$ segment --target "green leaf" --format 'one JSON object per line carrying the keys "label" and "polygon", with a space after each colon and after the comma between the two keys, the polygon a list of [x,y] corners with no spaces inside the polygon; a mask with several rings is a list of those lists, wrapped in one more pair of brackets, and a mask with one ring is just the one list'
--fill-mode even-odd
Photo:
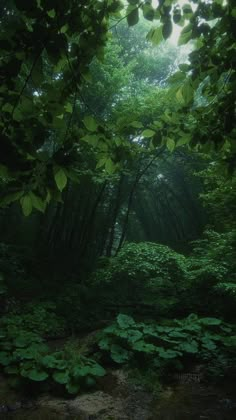
{"label": "green leaf", "polygon": [[135,325],[135,322],[132,317],[129,316],[124,314],[119,314],[117,317],[117,322],[120,327],[121,328],[123,329],[131,327]]}
{"label": "green leaf", "polygon": [[84,366],[78,365],[80,366],[76,366],[73,370],[73,376],[77,379],[81,377],[85,377],[89,374],[91,373],[91,367],[89,366]]}
{"label": "green leaf", "polygon": [[88,144],[94,147],[96,147],[98,145],[99,137],[97,134],[87,134],[81,138],[81,140],[86,142]]}
{"label": "green leaf", "polygon": [[144,18],[151,21],[154,19],[155,12],[154,9],[151,4],[147,3],[148,4],[144,4],[142,8]]}
{"label": "green leaf", "polygon": [[147,129],[143,131],[142,134],[143,137],[148,138],[153,137],[156,133],[156,132],[150,129]]}
{"label": "green leaf", "polygon": [[32,200],[31,201],[31,197],[29,194],[24,196],[20,199],[20,201],[22,208],[23,213],[26,217],[30,215],[32,211],[33,207]]}
{"label": "green leaf", "polygon": [[155,352],[156,348],[157,347],[152,344],[146,343],[142,340],[135,342],[132,347],[133,349],[134,350],[146,353],[151,353]]}
{"label": "green leaf", "polygon": [[68,393],[72,394],[76,394],[78,393],[80,389],[80,385],[79,384],[75,384],[71,382],[70,382],[66,384],[66,388],[68,392]]}
{"label": "green leaf", "polygon": [[165,40],[169,38],[172,32],[173,26],[171,20],[167,20],[169,21],[165,22],[162,28],[162,33],[163,37]]}
{"label": "green leaf", "polygon": [[204,337],[202,340],[202,346],[207,349],[210,350],[215,350],[217,347],[213,341],[206,339],[204,341]]}
{"label": "green leaf", "polygon": [[198,351],[198,345],[196,341],[194,340],[193,339],[190,343],[186,342],[181,343],[178,345],[178,349],[179,349],[185,352],[190,353],[197,353]]}
{"label": "green leaf", "polygon": [[56,14],[55,9],[51,9],[50,11],[47,11],[47,15],[52,18],[55,18]]}
{"label": "green leaf", "polygon": [[73,112],[73,108],[71,104],[72,103],[67,103],[64,107],[66,112],[71,113]]}
{"label": "green leaf", "polygon": [[52,368],[56,368],[58,363],[58,358],[57,360],[54,356],[50,355],[48,355],[44,356],[41,360],[41,362],[45,367]]}
{"label": "green leaf", "polygon": [[190,143],[191,137],[190,135],[186,135],[184,136],[177,141],[176,146],[177,147],[179,147]]}
{"label": "green leaf", "polygon": [[143,337],[143,333],[141,331],[129,329],[127,332],[128,332],[128,337],[127,337],[129,342],[133,343],[139,340]]}
{"label": "green leaf", "polygon": [[30,195],[33,207],[40,211],[44,213],[46,208],[46,205],[41,198],[42,197],[36,196],[32,191],[28,194]]}
{"label": "green leaf", "polygon": [[90,369],[90,373],[94,376],[102,377],[106,374],[106,370],[100,365],[96,363],[96,364],[93,365]]}
{"label": "green leaf", "polygon": [[113,344],[111,347],[111,358],[117,363],[123,363],[127,362],[130,358],[130,352],[127,350],[116,344]]}
{"label": "green leaf", "polygon": [[87,129],[88,130],[92,132],[95,132],[97,130],[98,126],[97,122],[96,121],[93,117],[90,116],[86,116],[83,121],[84,124]]}
{"label": "green leaf", "polygon": [[184,84],[181,89],[182,96],[184,100],[185,105],[187,105],[193,100],[194,94],[194,90],[192,84],[190,80],[188,80],[187,83]]}
{"label": "green leaf", "polygon": [[35,369],[25,370],[27,369],[22,369],[20,372],[23,377],[26,377],[34,381],[39,382],[43,381],[49,377],[48,373],[40,369],[34,368]]}
{"label": "green leaf", "polygon": [[136,128],[142,128],[143,126],[144,125],[140,122],[138,121],[132,121],[134,122],[130,123],[130,126]]}
{"label": "green leaf", "polygon": [[54,167],[54,178],[57,186],[60,192],[61,190],[61,193],[66,186],[67,184],[67,176],[63,168],[58,167]]}
{"label": "green leaf", "polygon": [[69,372],[67,371],[63,371],[65,372],[54,372],[52,376],[55,381],[56,382],[62,384],[66,384],[68,382],[69,378]]}
{"label": "green leaf", "polygon": [[223,322],[220,319],[208,317],[203,318],[199,319],[200,323],[204,325],[219,325]]}
{"label": "green leaf", "polygon": [[1,111],[8,113],[12,113],[14,107],[10,103],[6,103],[1,109]]}
{"label": "green leaf", "polygon": [[103,350],[109,350],[110,346],[110,339],[106,337],[105,337],[101,339],[98,343],[99,348]]}
{"label": "green leaf", "polygon": [[127,21],[129,26],[133,26],[137,24],[139,20],[139,11],[138,7],[130,6],[128,6],[126,13],[127,17]]}
{"label": "green leaf", "polygon": [[180,355],[181,355],[181,352],[180,352],[173,350],[169,349],[165,350],[167,349],[157,347],[156,350],[159,354],[160,357],[164,359],[171,359],[175,358]]}
{"label": "green leaf", "polygon": [[105,166],[107,159],[108,158],[103,158],[99,160],[96,166],[96,169],[100,168],[104,166]]}
{"label": "green leaf", "polygon": [[170,152],[173,152],[175,148],[175,141],[172,139],[171,138],[167,138],[166,143],[167,147]]}
{"label": "green leaf", "polygon": [[182,87],[179,89],[178,90],[176,94],[176,97],[179,103],[182,105],[184,104],[184,100],[182,92]]}
{"label": "green leaf", "polygon": [[180,46],[186,44],[192,37],[192,24],[187,25],[183,30],[182,30],[178,41],[178,45]]}
{"label": "green leaf", "polygon": [[112,160],[110,159],[112,158],[108,158],[106,161],[105,165],[105,169],[108,174],[110,174],[114,173],[115,170],[115,166]]}
{"label": "green leaf", "polygon": [[183,81],[186,77],[186,74],[182,71],[178,71],[172,75],[168,78],[168,82],[173,83],[179,82]]}
{"label": "green leaf", "polygon": [[154,28],[151,29],[148,33],[146,37],[147,40],[151,42],[155,45],[159,45],[163,40],[162,27],[161,25],[160,27]]}

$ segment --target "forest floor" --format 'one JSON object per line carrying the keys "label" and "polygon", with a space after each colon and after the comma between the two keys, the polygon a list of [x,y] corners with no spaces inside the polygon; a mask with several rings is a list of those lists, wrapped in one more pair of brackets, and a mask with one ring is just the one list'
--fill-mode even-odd
{"label": "forest floor", "polygon": [[[97,390],[81,394],[72,398],[59,397],[49,393],[34,394],[30,397],[28,393],[15,392],[8,385],[5,377],[0,376],[0,420],[61,420],[65,419],[78,420],[231,420],[236,419],[236,390],[234,384],[221,383],[217,386],[208,384],[204,376],[204,365],[192,367],[189,373],[171,376],[165,379],[166,384],[162,386],[153,393],[138,382],[124,369],[107,369],[107,375],[98,379]],[[79,349],[85,348],[85,351],[91,351],[97,331],[75,339]],[[64,339],[48,341],[49,346],[54,350],[62,347],[66,344]]]}
{"label": "forest floor", "polygon": [[5,398],[3,394],[3,378],[1,378],[0,399],[0,419],[5,420],[13,419],[18,420],[60,420],[64,419],[79,420],[201,420],[232,420],[236,418],[236,398],[232,387],[228,389],[209,385],[196,381],[188,382],[184,376],[184,381],[164,387],[153,396],[151,392],[146,391],[141,385],[135,385],[129,380],[126,373],[122,370],[112,370],[99,382],[99,390],[69,399],[55,397],[48,395],[40,395],[33,399],[28,399],[14,393],[6,392],[7,385],[5,385]]}

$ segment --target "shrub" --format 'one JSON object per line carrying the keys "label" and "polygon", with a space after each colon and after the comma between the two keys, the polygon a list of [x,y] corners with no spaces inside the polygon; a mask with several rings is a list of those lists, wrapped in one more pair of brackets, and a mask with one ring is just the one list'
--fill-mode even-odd
{"label": "shrub", "polygon": [[151,367],[161,374],[165,369],[169,367],[177,369],[183,368],[186,360],[197,361],[211,360],[211,366],[218,365],[220,358],[227,362],[231,367],[235,361],[236,337],[234,328],[230,325],[217,318],[207,317],[199,318],[196,314],[192,314],[183,319],[160,323],[145,323],[135,322],[133,318],[123,314],[119,314],[115,322],[104,330],[100,335],[100,339],[98,343],[100,350],[111,358],[116,364],[131,363],[136,366],[145,364],[147,367]]}
{"label": "shrub", "polygon": [[168,247],[163,245],[146,242],[144,243],[127,243],[121,250],[117,256],[110,259],[110,264],[106,267],[95,272],[90,280],[92,289],[92,292],[99,303],[103,302],[104,306],[118,308],[124,306],[131,314],[137,308],[139,313],[146,310],[151,309],[153,315],[164,315],[174,310],[179,301],[179,292],[185,287],[184,282],[186,276],[185,265],[185,257],[175,252]]}
{"label": "shrub", "polygon": [[0,318],[0,326],[8,331],[12,330],[15,331],[18,329],[36,333],[42,336],[57,336],[63,334],[65,329],[65,322],[62,317],[58,317],[55,313],[56,305],[51,302],[47,302],[41,303],[36,302],[34,303],[26,304],[23,309],[19,304],[15,310]]}
{"label": "shrub", "polygon": [[187,268],[190,287],[185,296],[185,305],[188,310],[193,310],[201,314],[209,314],[218,316],[222,316],[231,321],[235,321],[235,313],[234,309],[235,301],[235,295],[234,291],[236,287],[236,239],[235,232],[231,232],[222,234],[212,231],[206,231],[202,240],[198,240],[193,243],[194,247],[192,255],[187,260]]}
{"label": "shrub", "polygon": [[84,387],[90,387],[96,385],[96,378],[105,375],[105,369],[94,360],[86,357],[77,352],[71,351],[70,347],[66,347],[62,351],[50,352],[49,348],[37,334],[25,330],[13,329],[3,330],[1,334],[0,355],[0,364],[3,368],[3,372],[9,376],[12,383],[26,384],[30,381],[37,383],[56,383],[65,388],[67,392],[72,394],[77,393]]}

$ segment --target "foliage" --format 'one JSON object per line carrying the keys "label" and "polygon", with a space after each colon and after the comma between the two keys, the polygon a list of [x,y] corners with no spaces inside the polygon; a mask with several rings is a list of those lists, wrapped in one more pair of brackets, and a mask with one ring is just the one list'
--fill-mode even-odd
{"label": "foliage", "polygon": [[209,155],[207,158],[208,164],[206,168],[195,175],[203,180],[204,188],[200,195],[200,198],[208,213],[209,217],[209,225],[218,231],[224,232],[225,230],[229,231],[235,227],[235,217],[234,217],[236,210],[235,206],[236,200],[236,177],[234,173],[229,175],[224,163],[219,160],[215,161],[209,158]]}
{"label": "foliage", "polygon": [[149,308],[156,314],[161,315],[168,313],[172,313],[179,301],[178,295],[184,287],[185,267],[185,257],[175,252],[166,246],[153,243],[144,242],[146,243],[129,243],[125,244],[117,255],[111,258],[109,265],[103,269],[98,269],[91,278],[91,291],[99,302],[99,306],[103,301],[105,305],[117,308],[124,306],[130,306],[130,312],[135,311],[135,308],[142,310],[142,306]]}
{"label": "foliage", "polygon": [[[138,23],[140,12],[146,21],[157,21],[146,36],[154,45],[163,42],[171,36],[174,25],[184,26],[179,41],[180,46],[192,40],[195,48],[189,56],[189,63],[180,65],[179,70],[171,79],[173,86],[170,91],[171,101],[174,96],[178,103],[177,109],[166,116],[167,120],[160,128],[159,121],[153,120],[152,125],[144,128],[153,130],[153,138],[162,135],[162,143],[171,152],[180,145],[189,144],[198,148],[202,145],[214,144],[229,163],[233,164],[234,147],[233,140],[235,135],[233,105],[235,98],[234,44],[235,40],[235,9],[232,2],[216,1],[185,5],[174,1],[160,2],[155,8],[149,0],[128,2],[127,7],[117,0],[92,1],[79,3],[69,0],[54,5],[48,0],[34,1],[29,9],[28,3],[15,0],[9,3],[4,2],[1,23],[0,46],[3,59],[1,63],[1,104],[2,108],[1,131],[1,183],[4,188],[1,206],[6,207],[14,201],[19,201],[24,215],[28,216],[35,209],[44,212],[50,200],[58,200],[70,180],[75,180],[74,174],[78,167],[78,150],[79,140],[93,133],[92,146],[98,143],[100,148],[106,148],[106,155],[98,158],[98,166],[112,173],[118,169],[114,164],[114,150],[122,144],[127,145],[129,139],[122,137],[115,146],[109,140],[120,135],[115,124],[95,120],[93,125],[98,128],[91,130],[83,122],[85,113],[91,119],[97,114],[86,102],[81,91],[82,86],[90,81],[89,66],[95,56],[103,60],[105,46],[110,34],[126,16],[130,28]],[[145,66],[147,78],[154,73]],[[205,98],[202,102],[196,100],[199,95]],[[111,18],[115,20],[114,26],[109,23]],[[152,67],[151,59],[147,62]]]}
{"label": "foliage", "polygon": [[56,337],[64,334],[65,328],[65,321],[62,317],[58,317],[55,313],[56,305],[51,302],[47,302],[41,303],[33,302],[24,306],[24,308],[20,308],[20,306],[0,319],[0,326],[8,331],[24,330],[38,334],[45,337],[48,336]]}
{"label": "foliage", "polygon": [[214,314],[218,316],[224,316],[229,319],[234,320],[235,314],[234,308],[235,302],[234,285],[236,280],[235,275],[236,270],[235,261],[235,233],[233,229],[231,232],[223,233],[218,233],[214,231],[206,231],[203,239],[193,242],[193,254],[187,260],[188,273],[190,288],[189,293],[185,294],[186,303],[191,295],[191,304],[187,305],[188,310],[192,308],[201,313]]}
{"label": "foliage", "polygon": [[1,335],[0,356],[0,364],[4,369],[4,373],[10,376],[10,381],[15,384],[19,383],[24,385],[27,381],[42,382],[55,383],[62,385],[68,393],[73,394],[78,393],[82,387],[93,387],[96,383],[96,377],[104,376],[105,370],[95,361],[75,352],[74,348],[69,346],[65,346],[64,350],[54,352],[50,351],[47,345],[45,345],[41,337],[33,332],[17,328],[8,328],[2,329]]}
{"label": "foliage", "polygon": [[195,360],[210,359],[214,355],[220,355],[232,363],[234,359],[235,343],[234,327],[226,323],[217,318],[206,317],[200,318],[195,314],[191,314],[186,318],[179,320],[145,323],[139,322],[135,322],[133,318],[123,314],[119,314],[115,323],[104,329],[100,336],[99,346],[102,352],[109,354],[110,358],[116,363],[120,364],[132,361],[136,366],[140,363],[146,363],[150,366],[154,366],[160,373],[164,368],[173,367],[177,369],[181,369],[189,358]]}

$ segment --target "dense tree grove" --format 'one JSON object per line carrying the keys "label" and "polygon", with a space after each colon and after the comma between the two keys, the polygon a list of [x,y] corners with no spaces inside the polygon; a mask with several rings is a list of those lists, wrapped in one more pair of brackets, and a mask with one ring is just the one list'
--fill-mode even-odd
{"label": "dense tree grove", "polygon": [[[231,384],[235,378],[236,346],[235,312],[236,296],[236,174],[235,112],[236,96],[236,4],[234,0],[188,1],[152,0],[64,0],[9,0],[1,2],[0,56],[0,148],[0,376],[14,392],[53,393],[66,396],[99,389],[102,379],[119,366],[134,380],[154,395],[166,386],[165,378],[201,367],[207,384]],[[0,412],[6,405],[0,388]],[[235,403],[226,420],[234,417]],[[163,419],[157,411],[150,419]]]}

